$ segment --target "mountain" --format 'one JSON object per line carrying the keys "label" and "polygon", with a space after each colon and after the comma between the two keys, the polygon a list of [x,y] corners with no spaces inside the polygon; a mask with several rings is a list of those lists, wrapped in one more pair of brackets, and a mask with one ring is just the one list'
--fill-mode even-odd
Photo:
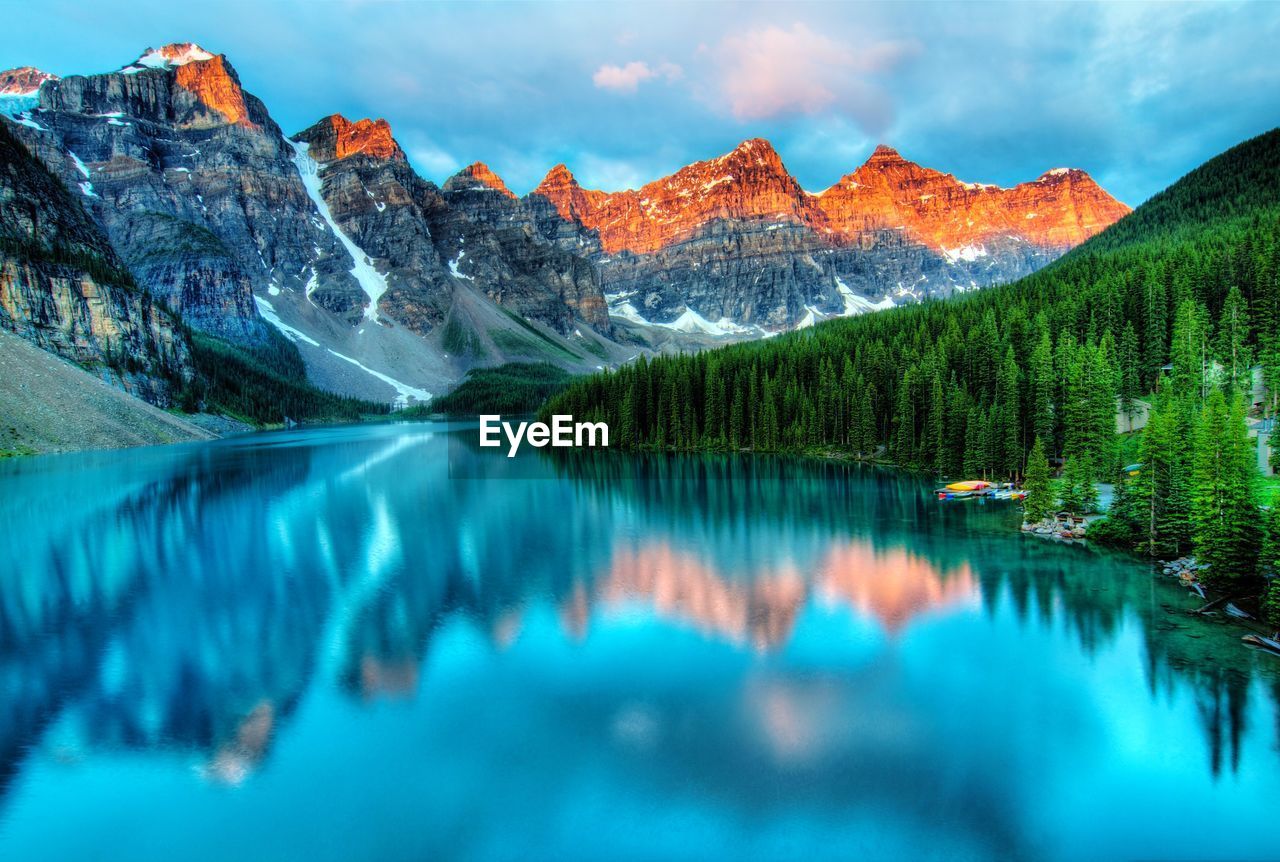
{"label": "mountain", "polygon": [[312,224],[313,209],[298,176],[291,149],[261,103],[242,89],[235,71],[225,59],[186,43],[148,52],[118,72],[46,81],[40,88],[36,108],[18,116],[23,143],[72,189],[78,189],[86,206],[140,282],[196,328],[242,344],[262,343],[267,328],[255,307],[253,292],[269,285],[302,287],[311,273],[319,280],[315,298],[340,314],[359,306],[360,290],[342,266],[342,246]]}
{"label": "mountain", "polygon": [[0,72],[0,111],[10,114],[28,110],[36,105],[39,88],[45,81],[58,80],[56,76],[28,66]]}
{"label": "mountain", "polygon": [[1080,170],[1057,169],[1010,189],[960,181],[951,175],[918,166],[883,145],[861,167],[818,195],[802,190],[768,141],[752,138],[720,158],[693,164],[637,190],[611,193],[582,189],[566,166],[556,165],[531,195],[577,232],[544,217],[543,230],[549,237],[592,250],[615,315],[638,323],[660,321],[717,332],[788,328],[828,316],[842,316],[1007,281],[1035,270],[1129,212]]}
{"label": "mountain", "polygon": [[[1126,217],[1027,278],[945,302],[927,303],[820,325],[769,340],[636,364],[574,383],[544,406],[543,412],[597,417],[619,430],[618,445],[686,449],[818,450],[881,458],[951,476],[1013,476],[1020,473],[1037,438],[1052,457],[1083,458],[1086,474],[1112,479],[1122,462],[1116,442],[1116,400],[1146,398],[1163,379],[1200,393],[1200,362],[1215,362],[1244,376],[1251,355],[1261,361],[1270,391],[1252,406],[1263,415],[1273,413],[1280,363],[1280,137],[1280,128],[1243,143],[1201,166]],[[1082,176],[1052,172],[1044,179],[1008,190],[1008,199],[1022,205],[1039,192],[1051,200],[1073,200],[1075,223],[1061,219],[1039,238],[1046,243],[1063,241],[1062,230],[1092,231],[1094,194]],[[881,151],[880,162],[894,162],[892,189],[924,174]],[[1188,439],[1178,438],[1172,458],[1189,465]],[[932,222],[935,236],[945,236],[953,221]],[[874,165],[861,176],[869,182],[886,171]],[[978,196],[968,206],[992,205]],[[1186,545],[1186,530],[1171,545]]]}
{"label": "mountain", "polygon": [[[294,140],[287,139],[261,102],[245,90],[228,60],[189,42],[150,49],[116,72],[60,79],[28,68],[0,75],[0,105],[23,143],[79,196],[141,286],[178,313],[192,329],[243,348],[263,348],[281,331],[300,350],[310,378],[327,389],[377,400],[421,400],[461,379],[471,366],[515,359],[556,359],[579,371],[636,354],[589,330],[592,323],[607,333],[610,325],[594,267],[555,247],[530,228],[485,223],[485,209],[461,190],[450,195],[414,174],[386,123],[329,117]],[[452,268],[465,241],[473,243],[464,271]],[[448,241],[448,259],[437,248]]]}
{"label": "mountain", "polygon": [[115,72],[59,77],[28,67],[0,73],[0,121],[63,185],[93,221],[141,292],[182,319],[207,362],[234,355],[292,375],[302,366],[309,381],[329,391],[385,403],[421,401],[458,383],[473,369],[513,362],[550,362],[576,374],[619,364],[643,354],[695,350],[1008,280],[1040,267],[1127,211],[1079,171],[1054,171],[1008,190],[968,183],[913,164],[886,147],[821,195],[802,190],[768,141],[752,138],[720,158],[698,162],[636,190],[609,193],[582,188],[565,165],[555,166],[532,193],[519,198],[489,166],[474,162],[438,186],[417,174],[386,121],[330,115],[288,138],[224,56],[189,42],[149,49]]}
{"label": "mountain", "polygon": [[[2,414],[11,417],[1,448],[40,451],[204,438],[207,434],[149,405],[193,411],[199,408],[263,422],[282,422],[285,418],[352,419],[381,407],[328,395],[308,385],[297,348],[273,329],[266,327],[261,341],[242,346],[192,331],[173,310],[137,282],[100,227],[85,210],[80,188],[73,193],[11,134],[12,125],[0,121],[0,328],[17,335],[5,337],[2,351],[7,369]],[[113,397],[104,383],[130,394]],[[41,347],[49,361],[32,361]]]}
{"label": "mountain", "polygon": [[[356,331],[370,334],[374,327],[395,329],[407,355],[413,344],[419,352],[418,367],[433,368],[441,386],[461,378],[473,366],[525,360],[549,360],[580,372],[635,355],[606,339],[610,325],[596,271],[589,262],[559,248],[536,232],[524,206],[490,170],[478,164],[463,170],[439,187],[414,173],[385,120],[352,120],[332,114],[296,135],[292,143],[315,175],[310,188],[323,215],[352,246],[354,256],[371,261],[360,277],[376,303],[365,310],[367,321]],[[298,298],[283,296],[272,302],[298,305]],[[308,332],[314,332],[316,321],[299,323]]]}
{"label": "mountain", "polygon": [[182,324],[171,311],[138,285],[96,223],[90,219],[72,193],[25,149],[4,124],[0,122],[0,326],[155,405],[175,405],[195,375]]}
{"label": "mountain", "polygon": [[1084,171],[1060,167],[1045,172],[1038,179],[1006,189],[989,184],[964,182],[953,176],[909,162],[893,149],[880,145],[863,165],[817,196],[817,202],[833,231],[853,239],[866,231],[890,228],[899,230],[950,259],[983,256],[991,244],[1021,243],[1047,253],[1062,253],[1093,236],[1127,214],[1130,209],[1107,194]]}

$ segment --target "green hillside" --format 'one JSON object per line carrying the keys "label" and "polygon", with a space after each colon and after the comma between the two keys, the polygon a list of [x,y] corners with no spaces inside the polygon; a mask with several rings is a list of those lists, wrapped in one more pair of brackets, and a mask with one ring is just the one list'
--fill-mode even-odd
{"label": "green hillside", "polygon": [[434,398],[427,405],[416,405],[399,413],[406,418],[418,418],[438,414],[466,416],[482,413],[515,414],[534,412],[548,398],[564,389],[572,378],[567,371],[550,363],[507,363],[498,367],[473,369],[456,389],[447,394]]}
{"label": "green hillside", "polygon": [[[870,454],[883,445],[894,461],[946,472],[1017,473],[1036,433],[1043,435],[1052,454],[1062,454],[1077,421],[1091,421],[1079,390],[1140,396],[1153,390],[1160,369],[1171,359],[1177,311],[1189,301],[1206,320],[1206,350],[1221,356],[1225,338],[1237,340],[1250,357],[1274,359],[1280,314],[1280,133],[1279,129],[1249,141],[1206,163],[1102,234],[1032,277],[965,297],[828,322],[787,336],[688,356],[664,357],[585,378],[554,399],[547,409],[610,421],[623,445],[653,445],[689,449],[708,446],[770,450],[820,448]],[[1222,321],[1232,286],[1238,289],[1247,313],[1230,325]],[[1095,395],[1101,424],[1107,399]]]}

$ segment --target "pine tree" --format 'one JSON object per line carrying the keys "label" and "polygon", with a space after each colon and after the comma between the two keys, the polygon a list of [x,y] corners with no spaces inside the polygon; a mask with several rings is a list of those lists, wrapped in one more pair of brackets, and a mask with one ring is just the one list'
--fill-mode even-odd
{"label": "pine tree", "polygon": [[1194,300],[1186,299],[1178,307],[1174,324],[1171,351],[1172,377],[1175,394],[1182,396],[1192,396],[1201,401],[1207,396],[1209,381],[1208,346],[1208,331],[1207,314]]}
{"label": "pine tree", "polygon": [[1067,460],[1063,473],[1062,498],[1063,507],[1074,512],[1084,513],[1096,511],[1098,498],[1094,477],[1095,469],[1088,453],[1082,452]]}
{"label": "pine tree", "polygon": [[1245,424],[1242,399],[1234,397],[1229,405],[1220,389],[1214,387],[1201,413],[1196,434],[1191,511],[1193,540],[1197,561],[1208,566],[1209,577],[1220,584],[1236,578],[1253,575],[1257,567],[1261,541],[1260,516],[1255,500],[1255,457]]}
{"label": "pine tree", "polygon": [[1138,480],[1121,471],[1115,481],[1113,497],[1105,518],[1090,525],[1088,538],[1105,544],[1131,548],[1135,547],[1142,541],[1145,512],[1143,502],[1137,493]]}
{"label": "pine tree", "polygon": [[1116,422],[1117,392],[1120,374],[1115,361],[1116,347],[1109,331],[1103,337],[1097,347],[1089,351],[1087,358],[1087,390],[1089,424],[1088,435],[1088,450],[1098,476],[1110,476],[1116,465]]}
{"label": "pine tree", "polygon": [[1162,273],[1156,272],[1148,275],[1145,283],[1144,300],[1144,326],[1145,338],[1143,344],[1144,366],[1148,380],[1154,380],[1158,375],[1168,356],[1168,301]]}
{"label": "pine tree", "polygon": [[1052,341],[1046,329],[1032,351],[1028,361],[1028,373],[1030,378],[1031,400],[1031,432],[1033,436],[1039,437],[1045,445],[1051,447],[1055,438],[1054,396],[1055,388]]}
{"label": "pine tree", "polygon": [[1219,319],[1218,355],[1226,370],[1228,383],[1234,388],[1248,383],[1248,371],[1251,361],[1248,343],[1249,337],[1248,306],[1239,288],[1233,285],[1229,291]]}
{"label": "pine tree", "polygon": [[1132,321],[1128,321],[1125,325],[1119,344],[1117,361],[1120,369],[1119,390],[1120,410],[1132,421],[1136,401],[1141,391],[1141,385],[1137,334]]}
{"label": "pine tree", "polygon": [[627,448],[636,444],[634,386],[626,388],[620,409],[621,413],[618,436],[619,445]]}
{"label": "pine tree", "polygon": [[1273,498],[1265,520],[1265,536],[1260,555],[1260,568],[1263,574],[1273,578],[1280,579],[1280,494],[1276,494]]}
{"label": "pine tree", "polygon": [[986,420],[980,408],[974,407],[969,410],[966,424],[963,466],[963,472],[970,477],[981,476],[985,468]]}
{"label": "pine tree", "polygon": [[924,454],[933,472],[941,475],[945,472],[946,466],[945,449],[946,445],[945,432],[947,402],[940,374],[934,373],[931,383],[926,429]]}
{"label": "pine tree", "polygon": [[1042,440],[1037,435],[1026,463],[1026,477],[1023,487],[1026,494],[1024,501],[1024,522],[1035,523],[1053,514],[1055,510],[1055,502],[1051,484],[1049,467]]}
{"label": "pine tree", "polygon": [[1187,455],[1188,442],[1192,435],[1192,423],[1190,417],[1190,397],[1181,398],[1174,395],[1172,384],[1166,381],[1154,404],[1141,440],[1140,457],[1143,467],[1134,489],[1144,512],[1144,545],[1152,556],[1168,559],[1178,557],[1188,549],[1190,534],[1191,469]]}
{"label": "pine tree", "polygon": [[1023,457],[1023,449],[1020,436],[1021,424],[1019,408],[1019,370],[1011,347],[1006,349],[996,380],[996,400],[993,413],[994,430],[993,437],[993,466],[996,473],[1004,477],[1011,477],[1021,469]]}
{"label": "pine tree", "polygon": [[865,388],[861,403],[865,406],[861,413],[859,425],[859,436],[861,441],[859,451],[862,457],[869,458],[875,457],[877,449],[878,439],[875,418],[875,409],[878,402],[878,394],[874,386],[868,383]]}

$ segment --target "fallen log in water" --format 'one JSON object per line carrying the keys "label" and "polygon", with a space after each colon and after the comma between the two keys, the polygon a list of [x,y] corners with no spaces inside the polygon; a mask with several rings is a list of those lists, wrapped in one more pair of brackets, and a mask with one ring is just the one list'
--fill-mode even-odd
{"label": "fallen log in water", "polygon": [[1249,634],[1242,637],[1242,641],[1251,646],[1257,647],[1280,656],[1280,641],[1255,634]]}

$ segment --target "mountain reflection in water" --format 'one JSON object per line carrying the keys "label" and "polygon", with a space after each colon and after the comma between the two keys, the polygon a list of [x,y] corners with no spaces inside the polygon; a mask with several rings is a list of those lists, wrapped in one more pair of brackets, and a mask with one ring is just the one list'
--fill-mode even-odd
{"label": "mountain reflection in water", "polygon": [[[562,856],[778,855],[785,849],[870,847],[881,853],[1072,858],[1121,845],[1137,853],[1196,846],[1197,832],[1157,836],[1144,826],[1088,824],[1070,800],[1092,781],[1121,801],[1172,780],[1182,799],[1227,819],[1241,856],[1266,843],[1252,806],[1277,797],[1280,683],[1274,659],[1242,649],[1235,628],[1181,613],[1191,600],[1132,559],[1028,540],[1009,528],[1016,511],[996,505],[938,506],[918,478],[854,466],[779,458],[525,453],[513,464],[441,425],[393,425],[260,434],[206,445],[23,459],[0,468],[0,855],[16,859],[74,851],[76,831],[51,837],[40,825],[75,793],[90,842],[95,811],[166,787],[168,817],[138,825],[138,841],[151,832],[232,818],[223,839],[249,857],[278,858],[315,840],[308,858],[378,858],[380,841],[328,844],[301,825],[315,820],[313,791],[370,796],[362,815],[372,823],[404,803],[434,807],[412,838],[383,823],[397,854],[518,859],[522,845]],[[227,797],[197,795],[198,786],[234,787],[277,821],[251,831],[252,816]],[[597,836],[576,846],[557,830],[572,821]],[[1193,732],[1153,742],[1154,721]],[[122,756],[149,766],[141,772],[111,772]],[[339,792],[323,763],[347,764]],[[661,813],[666,833],[643,826]]]}

